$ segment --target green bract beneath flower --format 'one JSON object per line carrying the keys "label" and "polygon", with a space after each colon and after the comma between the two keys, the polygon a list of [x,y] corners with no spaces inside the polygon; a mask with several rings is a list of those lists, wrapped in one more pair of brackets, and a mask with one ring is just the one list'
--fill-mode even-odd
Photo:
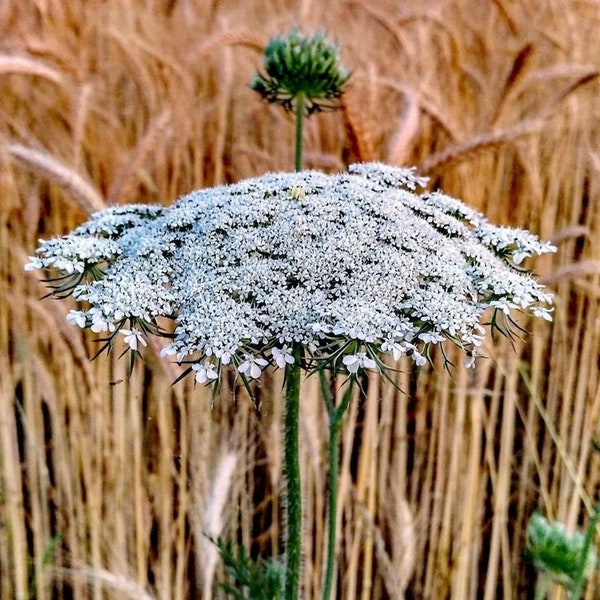
{"label": "green bract beneath flower", "polygon": [[288,110],[293,110],[294,100],[300,93],[304,96],[307,115],[317,111],[336,107],[336,100],[342,95],[342,89],[351,74],[339,63],[337,45],[328,43],[323,33],[318,32],[311,38],[305,37],[294,29],[288,36],[272,39],[264,50],[264,64],[265,74],[256,75],[251,83],[251,87],[270,103],[278,103]]}
{"label": "green bract beneath flower", "polygon": [[[59,276],[51,282],[60,295],[70,290],[83,306],[68,317],[74,324],[107,334],[107,347],[120,340],[132,354],[139,352],[149,334],[171,337],[163,352],[186,364],[200,382],[218,381],[222,366],[232,363],[245,378],[258,378],[268,363],[282,367],[294,361],[293,348],[302,345],[302,366],[309,371],[324,366],[353,373],[365,368],[385,369],[383,357],[411,356],[416,364],[425,363],[430,345],[450,340],[474,359],[485,332],[481,324],[484,312],[491,309],[491,323],[510,332],[510,312],[516,308],[550,320],[551,298],[529,273],[515,266],[525,257],[555,250],[526,231],[493,226],[478,212],[439,192],[417,195],[414,190],[425,183],[412,169],[399,169],[376,163],[352,165],[348,173],[329,175],[311,171],[269,174],[232,185],[194,191],[169,208],[142,206],[115,207],[97,214],[66,237],[43,242],[28,268],[59,269]],[[161,316],[174,320],[173,332],[160,329]]]}
{"label": "green bract beneath flower", "polygon": [[569,587],[582,571],[585,579],[589,577],[597,562],[597,553],[592,544],[586,554],[585,534],[579,531],[569,534],[561,522],[550,522],[541,515],[536,513],[530,519],[527,529],[527,554],[535,567],[551,576],[554,581]]}

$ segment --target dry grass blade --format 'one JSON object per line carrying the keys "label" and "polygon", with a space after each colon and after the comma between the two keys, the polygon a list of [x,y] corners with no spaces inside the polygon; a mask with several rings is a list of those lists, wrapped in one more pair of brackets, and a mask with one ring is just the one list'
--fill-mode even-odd
{"label": "dry grass blade", "polygon": [[530,42],[524,46],[518,53],[513,62],[512,67],[504,83],[503,88],[500,93],[499,100],[490,122],[494,125],[500,116],[503,108],[507,103],[512,91],[516,89],[518,85],[524,78],[533,55],[534,47]]}
{"label": "dry grass blade", "polygon": [[552,109],[583,86],[597,79],[600,75],[600,71],[598,70],[588,73],[578,78],[573,82],[566,86],[566,88],[559,92],[548,104],[548,110]]}
{"label": "dry grass blade", "polygon": [[323,153],[309,152],[305,152],[304,157],[306,168],[310,168],[330,171],[333,172],[344,170],[345,165],[337,155]]}
{"label": "dry grass blade", "polygon": [[187,93],[194,93],[190,86],[191,80],[190,73],[180,61],[172,57],[153,41],[149,42],[144,41],[140,36],[126,36],[122,35],[118,28],[111,28],[107,33],[119,43],[125,52],[133,54],[137,49],[141,55],[145,55],[157,63],[169,68],[170,72],[177,75],[179,80],[178,85],[184,85]]}
{"label": "dry grass blade", "polygon": [[92,96],[93,88],[91,84],[85,84],[78,90],[74,108],[73,124],[72,128],[73,132],[72,136],[73,140],[73,165],[75,169],[79,169],[82,161],[82,155],[86,124],[90,110],[90,100]]}
{"label": "dry grass blade", "polygon": [[28,581],[28,567],[27,563],[28,555],[25,510],[24,505],[23,490],[20,484],[19,470],[21,466],[19,454],[15,413],[12,403],[14,392],[7,376],[10,370],[3,359],[0,364],[4,373],[0,381],[0,444],[2,472],[2,499],[3,519],[7,524],[7,537],[3,543],[10,544],[11,568],[15,597],[25,599],[27,595]]}
{"label": "dry grass blade", "polygon": [[55,158],[44,152],[15,143],[8,143],[4,147],[7,153],[24,164],[33,171],[51,179],[62,186],[77,202],[83,210],[90,214],[105,209],[106,205],[103,199],[96,189],[79,174]]}
{"label": "dry grass blade", "polygon": [[386,542],[381,530],[376,524],[367,507],[354,497],[355,506],[359,517],[372,538],[377,560],[381,562],[381,569],[385,587],[390,597],[396,600],[404,600],[406,588],[412,574],[414,566],[414,552],[415,548],[414,531],[414,519],[407,502],[403,502],[398,505],[400,512],[396,515],[397,521],[393,535],[401,539],[401,549],[403,554],[399,559],[393,560],[386,547]]}
{"label": "dry grass blade", "polygon": [[39,60],[21,56],[0,55],[0,74],[16,73],[20,74],[24,74],[42,77],[58,84],[64,83],[64,77],[59,71]]}
{"label": "dry grass blade", "polygon": [[134,183],[130,179],[143,165],[148,156],[155,150],[155,145],[158,138],[164,134],[171,121],[172,115],[171,110],[167,108],[159,115],[154,120],[150,125],[146,133],[138,143],[133,153],[131,158],[118,174],[107,195],[109,205],[121,203],[126,196],[129,187]]}
{"label": "dry grass blade", "polygon": [[365,110],[361,95],[357,85],[349,84],[342,98],[342,106],[346,131],[353,153],[359,161],[366,162],[375,160],[375,146],[372,134],[372,128],[368,116],[365,115]]}
{"label": "dry grass blade", "polygon": [[530,395],[546,426],[551,438],[557,449],[558,455],[574,485],[578,495],[590,515],[594,514],[594,509],[593,500],[586,489],[583,478],[579,476],[578,471],[574,463],[573,458],[569,453],[566,446],[566,442],[560,435],[552,418],[537,392],[532,388],[531,383],[528,377],[521,368],[520,374]]}
{"label": "dry grass blade", "polygon": [[102,587],[119,594],[118,597],[124,600],[156,600],[154,596],[149,593],[134,580],[129,577],[110,571],[104,569],[88,567],[81,567],[83,568],[59,569],[58,573],[62,574],[68,577],[83,576],[89,581],[98,584]]}
{"label": "dry grass blade", "polygon": [[493,0],[493,3],[497,8],[499,12],[509,26],[510,30],[513,35],[517,35],[519,30],[519,25],[518,20],[515,16],[511,15],[511,11],[515,8],[512,4],[509,9],[502,0]]}
{"label": "dry grass blade", "polygon": [[518,53],[513,62],[511,70],[504,84],[504,91],[506,92],[517,85],[519,81],[521,81],[527,71],[527,67],[533,55],[534,47],[531,43],[527,43]]}
{"label": "dry grass blade", "polygon": [[546,285],[552,285],[562,281],[573,280],[600,274],[600,260],[586,260],[564,266],[557,269],[551,273],[540,278],[540,281]]}
{"label": "dry grass blade", "polygon": [[267,42],[265,37],[250,30],[222,31],[221,32],[214,35],[203,41],[188,52],[186,58],[188,63],[192,64],[219,48],[238,45],[247,47],[258,52],[262,52]]}
{"label": "dry grass blade", "polygon": [[578,81],[595,75],[598,71],[597,67],[591,64],[567,63],[563,63],[556,65],[537,69],[529,73],[526,79],[528,84],[533,83],[540,83],[553,82],[562,79],[566,79]]}
{"label": "dry grass blade", "polygon": [[459,143],[431,156],[423,162],[419,169],[421,173],[428,175],[445,171],[459,164],[471,160],[485,152],[501,147],[520,138],[538,133],[542,126],[542,122],[536,120],[523,122],[512,127],[503,129],[490,133],[477,136],[465,142]]}
{"label": "dry grass blade", "polygon": [[202,531],[195,532],[196,538],[202,550],[201,554],[202,560],[198,567],[203,584],[203,593],[205,598],[210,598],[213,585],[214,574],[217,566],[218,558],[218,550],[212,540],[221,536],[224,525],[224,512],[230,499],[233,477],[238,461],[237,453],[229,452],[223,455],[217,465],[211,487],[204,510]]}
{"label": "dry grass blade", "polygon": [[415,139],[418,133],[420,124],[420,107],[418,99],[414,93],[408,93],[405,95],[406,101],[406,109],[392,135],[388,145],[387,156],[387,160],[390,164],[403,165],[407,160],[410,154],[411,146]]}
{"label": "dry grass blade", "polygon": [[549,241],[556,245],[560,244],[564,241],[571,239],[580,237],[584,237],[589,238],[591,235],[591,231],[589,227],[581,225],[571,225],[573,226],[566,227],[557,232],[551,236]]}
{"label": "dry grass blade", "polygon": [[403,46],[404,50],[408,52],[411,49],[406,47],[402,32],[402,26],[408,25],[417,22],[427,20],[443,28],[444,24],[438,17],[430,12],[418,12],[412,11],[404,14],[400,13],[395,18],[390,16],[389,10],[382,9],[374,3],[371,4],[364,0],[347,0],[347,4],[359,7],[384,29],[391,33],[398,43]]}
{"label": "dry grass blade", "polygon": [[[433,120],[436,127],[443,131],[451,140],[457,140],[459,129],[453,117],[448,111],[441,108],[437,101],[430,97],[426,90],[418,97],[419,108]],[[402,83],[386,77],[381,77],[379,83],[404,95],[411,96],[414,92],[409,87]]]}

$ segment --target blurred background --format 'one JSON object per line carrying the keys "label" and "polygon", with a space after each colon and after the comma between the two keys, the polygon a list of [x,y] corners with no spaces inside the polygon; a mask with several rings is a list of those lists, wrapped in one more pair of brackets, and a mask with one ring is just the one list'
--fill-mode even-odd
{"label": "blurred background", "polygon": [[[1,598],[148,599],[225,598],[217,585],[225,575],[205,532],[244,543],[256,557],[281,554],[281,377],[276,373],[261,383],[254,401],[228,381],[219,396],[186,381],[171,385],[180,370],[148,351],[146,364],[127,380],[125,363],[105,355],[91,363],[95,341],[64,320],[73,303],[39,299],[47,292],[38,276],[22,269],[40,239],[64,234],[102,207],[135,202],[169,204],[189,191],[293,167],[293,119],[278,107],[267,105],[248,87],[268,40],[298,26],[308,35],[320,29],[340,45],[342,62],[353,72],[340,111],[314,115],[305,124],[305,166],[331,173],[352,162],[378,160],[395,165],[414,165],[447,193],[462,199],[497,223],[526,228],[557,244],[558,252],[529,264],[557,297],[554,323],[522,321],[531,334],[521,340],[489,339],[477,369],[427,367],[416,373],[405,363],[396,381],[404,393],[373,376],[363,383],[367,396],[354,402],[343,429],[338,597],[347,600],[532,598],[536,575],[524,557],[525,525],[535,509],[571,528],[585,527],[599,491],[600,331],[600,4],[594,0],[433,0],[426,2],[379,0],[264,0],[2,0],[0,7],[0,590]],[[304,599],[320,597],[324,542],[327,421],[312,379],[304,384],[301,416],[305,522]],[[598,577],[588,587],[587,598],[600,598]]]}

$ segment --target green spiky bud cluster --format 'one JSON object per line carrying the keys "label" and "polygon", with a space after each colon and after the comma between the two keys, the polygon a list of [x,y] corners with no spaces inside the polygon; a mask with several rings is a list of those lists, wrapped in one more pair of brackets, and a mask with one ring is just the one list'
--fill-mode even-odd
{"label": "green spiky bud cluster", "polygon": [[344,85],[350,77],[350,72],[339,63],[339,46],[328,42],[323,32],[318,32],[312,37],[306,37],[294,28],[288,36],[271,39],[264,52],[264,66],[265,74],[256,74],[251,83],[251,87],[269,102],[281,104],[286,110],[294,110],[294,100],[300,95],[304,96],[304,107],[307,115],[322,110],[336,108]]}
{"label": "green spiky bud cluster", "polygon": [[534,566],[539,570],[547,574],[551,579],[560,584],[567,587],[571,586],[582,572],[585,579],[591,574],[597,564],[597,554],[593,545],[586,544],[586,535],[580,531],[576,531],[572,534],[568,534],[563,524],[559,522],[550,522],[540,514],[536,513],[530,519],[527,529],[527,553]]}

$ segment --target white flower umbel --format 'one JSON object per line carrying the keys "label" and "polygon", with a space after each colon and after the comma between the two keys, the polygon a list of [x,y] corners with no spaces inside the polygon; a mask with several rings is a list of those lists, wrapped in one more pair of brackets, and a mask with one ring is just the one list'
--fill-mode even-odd
{"label": "white flower umbel", "polygon": [[[52,269],[59,272],[50,283],[59,298],[71,294],[84,305],[68,319],[80,327],[111,334],[105,340],[109,348],[120,329],[130,350],[137,353],[151,334],[172,336],[162,355],[174,355],[202,383],[218,381],[223,364],[232,363],[244,378],[259,378],[269,363],[282,368],[294,361],[293,347],[302,346],[301,366],[309,371],[324,366],[353,373],[365,368],[384,368],[383,356],[410,356],[418,365],[425,363],[429,347],[450,340],[473,358],[482,339],[484,313],[489,310],[492,324],[510,332],[510,313],[516,309],[549,320],[551,297],[530,274],[517,265],[526,257],[556,250],[527,231],[493,226],[481,214],[440,192],[418,194],[414,191],[426,183],[411,169],[400,169],[376,163],[352,165],[347,173],[328,175],[311,171],[269,174],[230,185],[191,192],[169,208],[142,205],[111,208],[93,216],[90,221],[64,237],[42,242],[28,269]],[[171,332],[160,329],[161,316],[175,321]]]}

